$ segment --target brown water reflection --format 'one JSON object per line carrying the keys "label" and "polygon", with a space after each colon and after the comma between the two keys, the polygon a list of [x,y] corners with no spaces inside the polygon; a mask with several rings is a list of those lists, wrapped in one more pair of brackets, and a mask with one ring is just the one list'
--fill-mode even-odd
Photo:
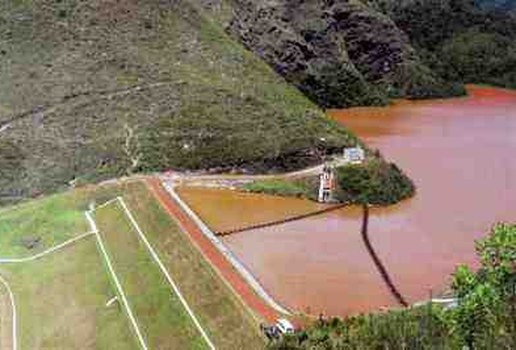
{"label": "brown water reflection", "polygon": [[[361,108],[330,112],[330,116],[346,125],[373,147],[380,149],[385,157],[398,163],[414,180],[418,188],[417,196],[392,208],[372,210],[370,224],[370,234],[372,242],[402,294],[410,301],[427,298],[429,288],[437,291],[443,288],[450,274],[458,263],[475,264],[473,240],[484,235],[493,223],[499,221],[516,221],[516,92],[486,88],[470,87],[471,97],[449,100],[418,102],[401,102],[386,108]],[[289,306],[314,313],[345,314],[376,309],[384,305],[396,305],[379,276],[360,238],[359,210],[351,208],[325,215],[266,229],[256,230],[228,237],[224,240],[250,268],[277,299]],[[239,201],[239,206],[246,206],[247,201]]]}
{"label": "brown water reflection", "polygon": [[332,205],[324,204],[292,197],[281,197],[269,195],[259,195],[225,189],[210,188],[204,187],[182,186],[175,189],[177,192],[214,232],[218,232],[242,228],[276,221],[309,213],[326,208]]}

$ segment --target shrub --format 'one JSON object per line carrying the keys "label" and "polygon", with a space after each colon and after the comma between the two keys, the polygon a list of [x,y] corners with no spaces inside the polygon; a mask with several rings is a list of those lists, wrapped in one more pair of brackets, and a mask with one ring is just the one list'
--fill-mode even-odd
{"label": "shrub", "polygon": [[516,348],[516,296],[516,225],[499,224],[494,227],[490,236],[477,242],[476,247],[481,263],[481,267],[476,273],[466,266],[460,266],[455,273],[452,286],[459,299],[458,307],[452,311],[453,324],[462,344],[472,349],[508,349]]}
{"label": "shrub", "polygon": [[415,187],[411,180],[393,163],[388,163],[379,158],[373,158],[364,164],[358,165],[347,165],[337,169],[337,181],[339,188],[337,194],[337,199],[342,202],[347,202],[359,204],[365,204],[388,205],[393,204],[410,197],[415,194]]}
{"label": "shrub", "polygon": [[[412,1],[368,0],[368,3],[388,14],[402,30],[406,32],[421,58],[423,63],[445,80],[455,84],[468,83],[485,83],[512,88],[516,88],[516,75],[512,73],[516,64],[516,18],[513,12],[497,10],[498,6],[491,7],[479,6],[480,2],[475,0],[422,0]],[[428,93],[423,93],[424,87],[417,87],[416,93],[411,94],[414,98],[424,97]],[[451,95],[461,91],[452,84],[449,91]],[[428,86],[432,91],[437,87]]]}

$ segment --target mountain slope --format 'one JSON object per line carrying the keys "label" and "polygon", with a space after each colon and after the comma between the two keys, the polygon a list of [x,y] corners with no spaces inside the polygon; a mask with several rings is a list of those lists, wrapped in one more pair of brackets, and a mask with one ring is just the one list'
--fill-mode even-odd
{"label": "mountain slope", "polygon": [[275,75],[269,67],[228,37],[220,26],[208,18],[193,4],[187,1],[134,0],[120,1],[9,1],[0,2],[0,202],[11,201],[83,182],[138,172],[181,168],[238,167],[252,169],[290,168],[316,161],[317,155],[354,142],[355,138],[325,117],[323,113],[294,88]]}
{"label": "mountain slope", "polygon": [[425,98],[454,96],[465,94],[464,83],[486,83],[506,87],[516,88],[516,14],[506,10],[514,8],[515,1],[479,0],[350,0],[329,1],[276,0],[195,0],[211,9],[224,9],[222,19],[230,33],[318,104],[324,107],[343,107],[386,103],[391,97]]}
{"label": "mountain slope", "polygon": [[515,10],[516,8],[516,0],[476,0],[476,2],[480,7],[490,9],[495,9],[504,11],[508,11]]}
{"label": "mountain slope", "polygon": [[393,19],[396,24],[408,34],[412,43],[418,51],[424,63],[445,80],[462,83],[486,83],[509,88],[516,88],[516,14],[507,10],[515,8],[515,1],[476,0],[406,0],[402,1],[386,0],[369,0],[370,5],[377,8]]}
{"label": "mountain slope", "polygon": [[[227,30],[248,48],[264,59],[274,69],[318,104],[325,107],[345,107],[386,103],[389,97],[407,96],[412,97],[431,97],[462,93],[461,89],[455,91],[453,86],[446,84],[422,63],[417,53],[412,47],[407,36],[389,17],[357,0],[340,1],[264,0],[237,0],[233,1],[218,1],[218,4],[232,4],[233,15],[228,19],[225,15]],[[197,0],[213,8],[212,2]]]}

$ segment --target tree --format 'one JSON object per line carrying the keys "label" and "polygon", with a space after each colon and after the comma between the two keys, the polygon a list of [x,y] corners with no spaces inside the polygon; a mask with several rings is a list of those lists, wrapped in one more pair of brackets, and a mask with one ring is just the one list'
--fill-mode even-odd
{"label": "tree", "polygon": [[500,224],[494,226],[490,236],[477,242],[476,248],[482,266],[476,273],[466,266],[460,266],[455,272],[452,286],[458,297],[458,307],[452,312],[452,321],[460,339],[469,349],[484,348],[503,349],[516,348],[516,302],[515,298],[516,282],[516,225]]}
{"label": "tree", "polygon": [[385,162],[382,158],[371,157],[365,164],[353,165],[347,165],[337,169],[337,178],[339,189],[337,196],[340,201],[358,204],[391,205],[398,202],[415,194],[415,187],[411,180],[394,164]]}

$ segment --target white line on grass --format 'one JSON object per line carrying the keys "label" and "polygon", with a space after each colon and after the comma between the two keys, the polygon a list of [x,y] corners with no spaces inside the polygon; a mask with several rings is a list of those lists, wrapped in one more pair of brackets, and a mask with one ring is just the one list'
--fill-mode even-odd
{"label": "white line on grass", "polygon": [[127,312],[127,314],[133,327],[139,342],[143,350],[148,350],[148,346],[146,344],[129,304],[120,282],[115,272],[102,240],[96,224],[92,216],[91,212],[86,211],[85,214],[88,221],[93,232],[94,232],[97,239],[97,242],[107,266],[110,273],[113,279],[119,295],[121,296],[123,304]]}
{"label": "white line on grass", "polygon": [[67,246],[76,242],[77,241],[94,234],[94,232],[89,232],[82,234],[64,242],[48,249],[42,252],[29,257],[21,258],[0,258],[0,264],[9,263],[19,263],[33,261],[43,257],[44,256],[66,247]]}
{"label": "white line on grass", "polygon": [[114,297],[107,301],[106,306],[107,307],[111,306],[114,302],[118,300],[118,298],[119,297],[115,296]]}
{"label": "white line on grass", "polygon": [[118,201],[118,197],[114,197],[116,198],[113,198],[97,206],[96,205],[94,209],[95,211],[97,210],[105,207],[113,203]]}
{"label": "white line on grass", "polygon": [[178,297],[204,339],[210,348],[210,349],[214,350],[215,346],[209,338],[207,334],[200,324],[198,320],[186,301],[181,292],[179,288],[173,280],[154,249],[149,242],[145,235],[142,231],[131,213],[122,197],[118,197],[119,202],[128,218],[149,251],[153,258],[156,262],[172,287],[175,293]]}
{"label": "white line on grass", "polygon": [[11,304],[12,310],[12,348],[13,350],[17,350],[17,327],[16,310],[16,306],[14,296],[10,287],[6,280],[0,275],[0,281],[6,288],[7,289]]}
{"label": "white line on grass", "polygon": [[[94,232],[87,232],[55,246],[48,249],[42,252],[29,257],[21,258],[8,258],[0,259],[0,264],[16,263],[20,263],[33,261],[43,257],[58,250],[62,249],[69,245],[74,243],[77,241],[94,234]],[[6,288],[8,292],[12,307],[12,338],[13,350],[17,350],[17,326],[16,307],[15,302],[14,295],[7,282],[1,275],[0,277],[0,281]]]}

